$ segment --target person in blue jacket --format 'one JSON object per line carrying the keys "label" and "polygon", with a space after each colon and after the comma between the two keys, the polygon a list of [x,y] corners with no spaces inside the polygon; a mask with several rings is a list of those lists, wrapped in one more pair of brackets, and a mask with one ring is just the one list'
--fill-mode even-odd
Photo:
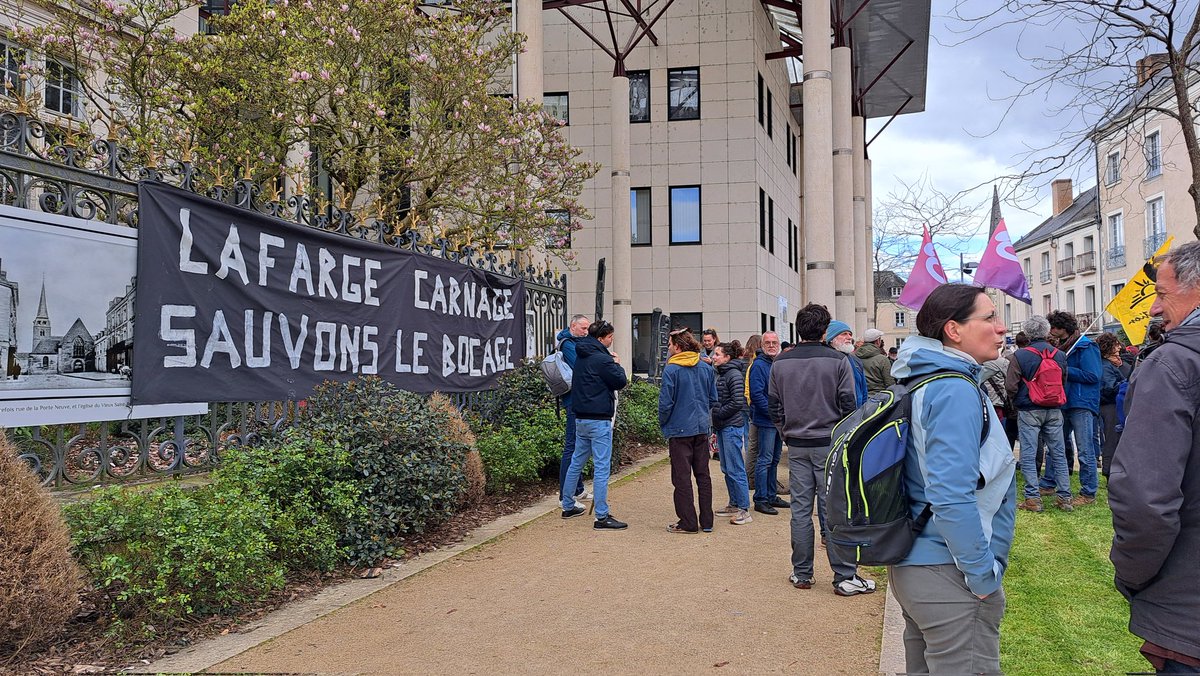
{"label": "person in blue jacket", "polygon": [[[682,533],[711,532],[713,528],[712,488],[709,467],[709,437],[712,427],[711,410],[718,401],[715,369],[700,358],[701,347],[687,328],[671,331],[668,344],[669,359],[663,372],[658,407],[658,419],[663,435],[668,441],[674,505],[678,521],[667,526],[668,533]],[[699,517],[693,500],[692,479],[694,473],[699,501]]]}
{"label": "person in blue jacket", "polygon": [[890,587],[903,610],[906,672],[914,674],[999,674],[999,627],[1006,606],[1002,584],[1015,528],[1015,460],[1000,422],[975,382],[981,370],[980,364],[998,357],[1006,329],[984,289],[970,285],[946,284],[934,289],[915,318],[919,335],[904,340],[891,374],[902,383],[943,372],[966,376],[939,379],[918,389],[912,396],[912,416],[905,460],[906,482],[914,521],[928,504],[933,514],[906,558],[889,568]]}
{"label": "person in blue jacket", "polygon": [[755,511],[776,516],[779,508],[790,508],[790,502],[781,499],[777,492],[777,478],[782,449],[782,439],[770,416],[768,394],[770,372],[774,361],[781,351],[780,338],[775,331],[767,331],[762,336],[762,349],[758,351],[748,373],[751,421],[756,428],[758,454],[755,461],[754,474],[755,491],[753,498]]}
{"label": "person in blue jacket", "polygon": [[[577,356],[576,347],[577,340],[586,337],[590,321],[586,315],[578,314],[572,316],[569,324],[556,335],[556,343],[568,366],[575,368]],[[576,416],[571,406],[571,394],[569,391],[562,399],[562,405],[566,410],[566,425],[564,441],[559,470],[560,502],[567,497],[564,484],[571,462],[576,442]],[[570,493],[577,501],[589,498],[584,489],[582,475],[578,483]]]}
{"label": "person in blue jacket", "polygon": [[[1099,453],[1099,442],[1096,423],[1100,412],[1100,393],[1103,368],[1099,347],[1086,336],[1081,334],[1074,314],[1056,310],[1046,317],[1050,324],[1050,337],[1057,340],[1059,349],[1067,354],[1067,403],[1064,407],[1064,438],[1074,436],[1079,465],[1080,492],[1073,500],[1073,506],[1093,504],[1098,488],[1097,460]],[[1042,487],[1049,489],[1054,483],[1045,476],[1051,476],[1051,462],[1046,461],[1047,473],[1041,481]]]}

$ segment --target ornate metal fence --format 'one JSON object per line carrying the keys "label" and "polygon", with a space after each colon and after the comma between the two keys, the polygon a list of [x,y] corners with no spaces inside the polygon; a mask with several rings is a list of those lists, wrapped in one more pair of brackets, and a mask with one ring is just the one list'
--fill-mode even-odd
{"label": "ornate metal fence", "polygon": [[[445,239],[425,241],[412,230],[394,237],[392,224],[387,219],[360,219],[352,212],[301,194],[283,195],[243,178],[225,186],[211,180],[189,161],[170,161],[159,167],[135,166],[128,151],[112,140],[98,140],[80,147],[69,140],[53,142],[53,129],[28,112],[0,112],[0,200],[2,204],[53,214],[137,227],[137,180],[160,180],[242,208],[303,225],[368,240],[526,281],[526,333],[534,353],[545,354],[553,347],[555,333],[566,324],[566,276],[500,259],[495,253],[467,247],[455,248]],[[154,476],[207,471],[228,447],[252,443],[264,432],[286,426],[299,412],[296,402],[234,403],[213,402],[207,415],[23,428],[5,430],[46,485],[59,488],[88,486]],[[453,398],[461,407],[472,404],[488,392],[455,394]]]}

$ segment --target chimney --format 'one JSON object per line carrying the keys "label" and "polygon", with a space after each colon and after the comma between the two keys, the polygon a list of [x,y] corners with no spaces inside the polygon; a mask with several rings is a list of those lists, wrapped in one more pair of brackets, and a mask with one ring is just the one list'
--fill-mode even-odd
{"label": "chimney", "polygon": [[1168,65],[1168,54],[1164,53],[1157,53],[1148,55],[1136,61],[1136,68],[1137,84],[1139,88],[1149,80],[1164,67]]}
{"label": "chimney", "polygon": [[1072,179],[1067,178],[1065,179],[1057,179],[1051,182],[1053,211],[1052,215],[1056,216],[1061,213],[1073,203],[1073,196]]}

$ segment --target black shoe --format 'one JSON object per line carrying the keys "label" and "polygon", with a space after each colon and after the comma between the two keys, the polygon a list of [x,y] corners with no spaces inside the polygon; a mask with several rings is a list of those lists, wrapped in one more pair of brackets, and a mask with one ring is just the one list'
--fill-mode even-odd
{"label": "black shoe", "polygon": [[567,519],[579,516],[585,513],[585,509],[580,507],[573,507],[570,509],[562,511],[561,515],[563,519]]}
{"label": "black shoe", "polygon": [[777,515],[778,511],[774,507],[767,503],[754,503],[754,510],[761,513],[771,515]]}
{"label": "black shoe", "polygon": [[610,515],[608,515],[602,519],[597,519],[594,521],[593,528],[597,530],[610,529],[618,530],[627,528],[627,524],[617,520]]}
{"label": "black shoe", "polygon": [[712,460],[719,461],[719,452],[713,452],[711,458],[712,456]]}
{"label": "black shoe", "polygon": [[790,509],[790,502],[783,500],[776,496],[769,504],[773,507],[783,509]]}

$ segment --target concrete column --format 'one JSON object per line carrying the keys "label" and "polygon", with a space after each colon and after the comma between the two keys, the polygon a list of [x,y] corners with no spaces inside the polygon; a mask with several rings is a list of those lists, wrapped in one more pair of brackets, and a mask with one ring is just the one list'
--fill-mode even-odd
{"label": "concrete column", "polygon": [[858,336],[869,327],[867,299],[868,295],[867,286],[873,284],[873,259],[871,255],[872,247],[866,236],[865,167],[865,156],[864,139],[865,135],[864,118],[860,116],[854,116],[851,120],[853,156],[853,214],[854,248],[856,259],[854,279],[855,297],[855,332]]}
{"label": "concrete column", "polygon": [[516,95],[519,100],[531,100],[541,104],[543,93],[543,54],[544,50],[542,10],[542,0],[516,0],[516,31],[526,36],[524,50],[517,56],[517,72]]}
{"label": "concrete column", "polygon": [[802,9],[802,30],[806,38],[804,46],[803,96],[803,194],[804,242],[806,257],[806,301],[825,305],[832,312],[836,312],[835,295],[834,249],[833,146],[831,79],[831,15],[829,2],[803,2]]}
{"label": "concrete column", "polygon": [[612,348],[619,356],[623,370],[630,374],[632,366],[632,268],[630,201],[630,159],[629,80],[622,70],[613,77],[610,105],[611,119],[611,237],[612,249],[608,266],[609,286],[612,296],[612,315],[610,320],[617,330]]}
{"label": "concrete column", "polygon": [[[864,190],[865,234],[864,243],[866,251],[865,255],[870,263],[867,269],[873,271],[874,264],[873,249],[873,194],[872,161],[868,158],[864,158]],[[869,281],[865,295],[861,302],[868,308],[868,323],[870,327],[876,327],[875,286],[872,272],[868,272]]]}
{"label": "concrete column", "polygon": [[833,146],[832,150],[835,275],[835,318],[855,326],[855,271],[858,266],[860,249],[855,247],[853,212],[853,148],[851,126],[851,51],[849,47],[837,47],[832,50],[833,77],[832,82],[832,116]]}

